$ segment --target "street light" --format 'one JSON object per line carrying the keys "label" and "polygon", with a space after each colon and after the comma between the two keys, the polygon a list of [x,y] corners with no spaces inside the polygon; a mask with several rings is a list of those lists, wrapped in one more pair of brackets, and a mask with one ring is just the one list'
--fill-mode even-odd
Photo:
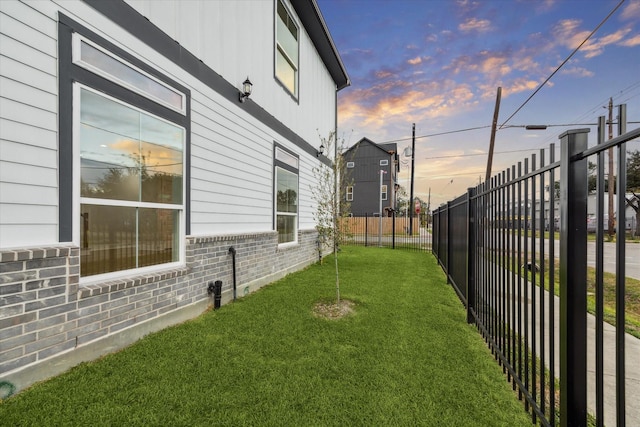
{"label": "street light", "polygon": [[[489,151],[489,156],[488,156],[486,172],[485,180],[489,181],[490,177],[493,158],[493,149],[495,141],[495,131],[492,127],[492,132]],[[527,130],[546,130],[549,125],[519,125],[517,126],[508,126],[511,127],[523,127]],[[499,107],[501,88],[498,88],[498,97],[496,103],[496,112],[498,111]],[[494,121],[496,118],[494,116]]]}

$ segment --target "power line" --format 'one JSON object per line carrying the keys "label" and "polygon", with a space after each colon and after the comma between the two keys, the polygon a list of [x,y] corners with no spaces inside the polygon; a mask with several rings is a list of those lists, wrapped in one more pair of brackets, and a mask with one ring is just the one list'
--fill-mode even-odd
{"label": "power line", "polygon": [[[489,128],[492,126],[490,125],[481,126],[461,129],[460,129],[430,134],[421,135],[414,138],[418,139],[439,136],[445,135],[465,132]],[[550,127],[556,127],[579,126],[596,126],[598,123],[570,123],[566,124],[545,124],[539,126]],[[397,139],[378,142],[375,144],[384,144],[396,142],[408,141],[412,140],[411,136],[406,138],[401,138]],[[510,125],[508,126],[504,126],[504,128],[525,128],[531,125]],[[626,122],[629,124],[634,122]]]}
{"label": "power line", "polygon": [[[485,172],[485,170],[477,170],[479,171],[463,172],[459,173],[443,174],[436,175],[432,177],[428,177],[428,178],[429,179],[433,179],[433,180],[446,178],[453,177],[461,176],[476,175],[481,174]],[[423,178],[427,178],[427,177],[423,177]]]}
{"label": "power line", "polygon": [[[472,154],[452,155],[432,157],[425,157],[430,160],[434,159],[440,159],[451,158],[466,157],[481,156],[485,156],[489,153],[474,153]],[[539,148],[529,148],[531,149],[526,149],[512,150],[496,152],[493,154],[504,154],[508,153],[527,152],[539,150]]]}
{"label": "power line", "polygon": [[[490,125],[484,125],[486,126],[481,126],[469,128],[454,130],[450,131],[446,131],[438,133],[416,136],[415,139],[431,137],[444,135],[464,132],[476,130],[483,129],[491,127]],[[375,143],[378,144],[384,144],[412,140],[412,136],[407,138],[404,138],[386,141]]]}
{"label": "power line", "polygon": [[499,129],[503,128],[505,124],[519,112],[541,89],[577,52],[597,31],[617,10],[624,2],[626,0],[621,0],[618,4],[604,19],[574,50],[545,80],[524,102],[520,107],[499,126]]}

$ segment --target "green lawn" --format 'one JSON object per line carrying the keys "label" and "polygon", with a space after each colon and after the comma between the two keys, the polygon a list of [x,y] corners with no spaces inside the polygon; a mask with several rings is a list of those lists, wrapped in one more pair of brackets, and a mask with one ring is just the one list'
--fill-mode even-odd
{"label": "green lawn", "polygon": [[91,363],[83,364],[60,376],[37,385],[0,403],[0,425],[45,426],[153,425],[172,426],[248,425],[285,426],[382,426],[531,426],[530,419],[477,330],[465,322],[465,311],[431,254],[378,248],[345,247],[339,256],[342,297],[355,302],[355,313],[341,320],[328,320],[312,315],[315,302],[331,300],[336,292],[332,260],[291,275],[247,297],[178,326],[148,336],[131,347]]}

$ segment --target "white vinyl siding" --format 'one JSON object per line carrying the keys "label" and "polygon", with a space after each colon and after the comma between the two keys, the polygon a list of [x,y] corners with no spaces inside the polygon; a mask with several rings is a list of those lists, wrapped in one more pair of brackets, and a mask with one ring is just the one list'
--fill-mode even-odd
{"label": "white vinyl siding", "polygon": [[[112,43],[189,88],[191,92],[191,235],[202,235],[273,230],[273,141],[277,141],[289,150],[299,152],[299,230],[309,230],[315,227],[310,188],[314,183],[312,168],[318,163],[315,156],[298,150],[295,145],[269,127],[246,114],[239,103],[232,103],[130,34],[82,1],[56,2],[42,1],[34,2],[0,1],[0,28],[2,64],[0,71],[0,136],[3,144],[0,159],[0,247],[47,245],[58,242],[58,53],[57,28],[59,11],[87,26]],[[255,85],[251,99],[316,148],[320,144],[318,133],[327,136],[335,124],[335,85],[304,28],[299,27],[300,67],[299,91],[303,95],[295,103],[273,78],[273,21],[275,1],[231,2],[204,1],[190,2],[170,1],[156,2],[125,0],[229,82],[238,86],[248,76]],[[28,162],[20,162],[23,153],[30,155]],[[292,14],[294,9],[285,1]]]}
{"label": "white vinyl siding", "polygon": [[0,17],[0,53],[2,64],[0,71],[0,163],[0,247],[11,247],[23,245],[39,245],[57,241],[57,60],[57,23],[53,19],[22,2],[2,2]]}
{"label": "white vinyl siding", "polygon": [[[304,27],[299,26],[298,38],[299,54],[298,99],[296,103],[273,76],[274,50],[274,20],[276,0],[264,1],[201,1],[193,2],[166,0],[160,2],[143,0],[125,0],[132,6],[222,76],[239,90],[247,75],[253,83],[253,92],[251,98],[267,111],[315,147],[320,145],[318,134],[326,138],[335,127],[335,96],[336,86]],[[295,21],[299,22],[289,1],[283,0]],[[235,58],[231,62],[225,58]]]}

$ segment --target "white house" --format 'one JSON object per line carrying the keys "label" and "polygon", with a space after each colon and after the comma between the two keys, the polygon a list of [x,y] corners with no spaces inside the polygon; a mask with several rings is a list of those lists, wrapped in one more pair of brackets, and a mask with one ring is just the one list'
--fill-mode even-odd
{"label": "white house", "polygon": [[[0,5],[0,381],[16,390],[125,345],[154,330],[197,316],[211,303],[208,287],[221,280],[223,304],[318,259],[311,190],[314,166],[331,161],[318,153],[319,135],[327,136],[337,128],[337,91],[349,85],[349,78],[315,0],[180,1],[116,0],[25,1],[3,0]],[[242,97],[244,81],[253,85],[249,96]]]}

